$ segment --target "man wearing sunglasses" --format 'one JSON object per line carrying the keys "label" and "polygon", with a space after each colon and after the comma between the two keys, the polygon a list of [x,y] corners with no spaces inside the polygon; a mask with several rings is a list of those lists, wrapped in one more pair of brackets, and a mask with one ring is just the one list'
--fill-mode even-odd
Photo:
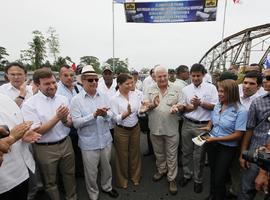
{"label": "man wearing sunglasses", "polygon": [[[254,151],[259,148],[266,145],[266,143],[270,137],[270,124],[268,120],[270,113],[270,69],[266,69],[263,74],[263,88],[267,93],[253,100],[249,109],[248,119],[247,124],[247,131],[244,135],[241,146],[241,153],[245,150]],[[240,156],[240,160],[240,164],[243,169],[242,175],[242,179],[241,184],[242,182],[241,190],[238,197],[238,200],[253,200],[256,194],[255,185],[255,179],[259,171],[259,167],[255,164],[249,163],[241,158],[243,156]]]}
{"label": "man wearing sunglasses", "polygon": [[83,89],[85,89],[72,99],[71,106],[71,114],[74,126],[78,131],[79,139],[78,146],[80,147],[82,154],[87,192],[91,200],[97,200],[99,196],[99,191],[97,183],[98,170],[100,164],[101,186],[103,192],[107,193],[110,197],[114,198],[118,197],[117,191],[112,188],[112,172],[110,163],[112,142],[112,136],[111,138],[109,123],[112,117],[112,113],[109,108],[108,101],[105,95],[97,91],[98,81],[98,76],[91,65],[88,65],[83,67],[81,74]]}

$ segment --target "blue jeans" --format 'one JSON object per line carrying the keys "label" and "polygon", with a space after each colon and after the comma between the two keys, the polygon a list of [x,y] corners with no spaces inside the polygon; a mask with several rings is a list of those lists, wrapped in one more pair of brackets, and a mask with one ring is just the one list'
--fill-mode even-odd
{"label": "blue jeans", "polygon": [[257,176],[259,171],[259,167],[255,164],[251,163],[250,167],[247,169],[242,171],[241,189],[239,194],[238,196],[238,200],[252,200],[256,196],[255,181],[255,180]]}

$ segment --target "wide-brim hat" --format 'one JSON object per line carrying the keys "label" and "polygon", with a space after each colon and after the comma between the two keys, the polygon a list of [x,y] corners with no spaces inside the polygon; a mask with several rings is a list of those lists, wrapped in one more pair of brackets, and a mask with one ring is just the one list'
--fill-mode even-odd
{"label": "wide-brim hat", "polygon": [[83,67],[81,73],[81,75],[97,75],[97,74],[94,69],[93,66],[89,65],[87,65]]}

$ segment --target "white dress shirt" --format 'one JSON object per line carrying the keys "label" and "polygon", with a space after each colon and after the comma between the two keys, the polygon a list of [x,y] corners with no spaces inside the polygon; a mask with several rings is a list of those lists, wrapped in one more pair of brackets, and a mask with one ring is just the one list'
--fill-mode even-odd
{"label": "white dress shirt", "polygon": [[[12,87],[11,83],[7,83],[0,86],[0,93],[3,94],[7,95],[8,96],[12,99],[14,100],[19,96],[20,92],[20,90],[19,90],[13,86]],[[33,96],[32,86],[28,85],[26,87],[26,94],[25,99],[27,99],[31,97],[32,96]]]}
{"label": "white dress shirt", "polygon": [[[138,94],[138,93],[134,91],[130,91],[128,95],[128,100],[122,96],[122,95],[118,90],[111,100],[111,108],[114,115],[114,119],[117,124],[120,125],[127,127],[131,127],[135,126],[138,122],[138,118],[137,115],[139,111],[141,103],[141,98]],[[130,104],[132,113],[129,116],[122,120],[122,113],[126,112],[127,110],[128,104]]]}
{"label": "white dress shirt", "polygon": [[106,96],[97,92],[94,97],[89,96],[84,90],[77,95],[72,99],[71,106],[71,114],[74,126],[77,129],[79,137],[78,146],[83,150],[93,150],[102,149],[106,147],[107,145],[111,144],[112,140],[109,123],[112,117],[112,113],[109,109],[107,112],[107,116],[103,117],[99,115],[96,119],[93,115],[97,108],[101,108],[105,107],[109,108],[109,106]]}
{"label": "white dress shirt", "polygon": [[136,89],[142,91],[143,89],[143,85],[142,81],[138,79],[135,84]]}
{"label": "white dress shirt", "polygon": [[113,97],[115,95],[116,91],[116,89],[115,89],[117,85],[116,81],[114,78],[112,84],[110,88],[107,87],[103,78],[101,79],[99,79],[98,86],[97,90],[101,93],[106,95],[109,99]]}
{"label": "white dress shirt", "polygon": [[[33,121],[33,127],[35,127],[39,126],[43,123],[49,121],[52,117],[56,115],[56,111],[60,105],[63,105],[69,107],[69,103],[67,98],[61,95],[56,94],[53,98],[48,97],[43,94],[43,93],[39,91],[38,93],[30,98],[23,104],[22,109],[23,115],[25,120],[28,121]],[[64,125],[60,120],[55,126],[42,136],[38,143],[52,142],[56,142],[61,140],[68,136],[70,129]]]}
{"label": "white dress shirt", "polygon": [[[215,104],[214,105],[218,103],[218,93],[216,88],[214,85],[204,82],[203,82],[197,87],[192,83],[189,85],[183,88],[183,92],[186,99],[185,103],[190,104],[191,99],[196,95],[197,97],[201,99],[202,102],[206,102],[208,103]],[[200,105],[196,110],[189,112],[185,113],[184,116],[189,119],[199,121],[209,121],[211,118],[211,111],[203,108]]]}
{"label": "white dress shirt", "polygon": [[[265,95],[267,92],[268,91],[265,91],[263,87],[260,87],[258,91],[257,92],[259,96]],[[240,97],[243,96],[243,84],[240,84],[238,85],[239,89],[239,93]]]}
{"label": "white dress shirt", "polygon": [[72,98],[76,95],[77,95],[77,92],[74,87],[72,91],[70,91],[60,80],[57,85],[58,85],[57,90],[57,94],[65,96],[69,101],[70,104]]}
{"label": "white dress shirt", "polygon": [[146,92],[148,88],[156,84],[156,83],[152,78],[150,75],[144,79],[143,82],[143,92]]}
{"label": "white dress shirt", "polygon": [[253,100],[260,96],[261,96],[259,92],[257,91],[256,93],[249,97],[247,97],[245,98],[242,91],[242,95],[240,97],[240,101],[242,105],[247,109],[245,110],[249,110],[251,104]]}
{"label": "white dress shirt", "polygon": [[[3,156],[4,161],[0,167],[0,194],[6,192],[15,187],[24,181],[29,178],[28,167],[34,174],[35,170],[35,163],[33,159],[32,155],[29,150],[28,144],[20,140],[11,146],[11,151]],[[11,129],[16,125],[23,122],[23,117],[20,109],[14,101],[7,96],[0,94],[0,124],[5,124]]]}

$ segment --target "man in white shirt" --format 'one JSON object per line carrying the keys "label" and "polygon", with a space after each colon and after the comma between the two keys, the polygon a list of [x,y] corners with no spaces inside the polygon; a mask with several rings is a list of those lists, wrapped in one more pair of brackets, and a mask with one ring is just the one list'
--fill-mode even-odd
{"label": "man in white shirt", "polygon": [[[3,161],[0,167],[0,200],[15,200],[19,198],[21,200],[27,200],[28,185],[29,173],[29,169],[33,174],[35,170],[35,163],[29,149],[27,142],[34,142],[41,136],[33,131],[28,131],[32,123],[30,122],[24,122],[22,114],[20,109],[12,99],[5,95],[0,94],[0,124],[5,125],[10,129],[10,136],[0,139],[6,142],[9,146],[13,144],[10,148],[9,152],[3,155]],[[22,137],[24,137],[23,140],[18,140]]]}
{"label": "man in white shirt", "polygon": [[22,65],[14,62],[15,63],[11,63],[5,68],[5,72],[9,81],[9,83],[4,84],[0,86],[0,93],[4,94],[8,96],[15,101],[18,106],[20,107],[24,100],[27,99],[33,95],[32,88],[32,87],[28,85],[31,82],[27,81],[26,82],[27,76],[27,72],[26,68]]}
{"label": "man in white shirt", "polygon": [[[243,80],[242,86],[243,87],[239,88],[240,98],[242,105],[244,105],[247,110],[249,110],[249,108],[253,100],[261,95],[259,92],[260,87],[261,89],[262,81],[262,77],[261,73],[255,71],[251,71],[251,72],[246,73]],[[243,91],[240,92],[240,89],[241,90]]]}
{"label": "man in white shirt", "polygon": [[[114,96],[116,92],[116,88],[117,84],[115,79],[114,78],[113,70],[111,69],[110,65],[106,64],[104,68],[102,74],[102,78],[100,79],[99,80],[97,88],[98,91],[106,96],[110,101],[113,96]],[[115,124],[112,120],[110,123],[110,131],[113,139],[114,141],[114,128]]]}
{"label": "man in white shirt", "polygon": [[[190,72],[192,81],[192,83],[184,88],[183,92],[186,98],[186,103],[187,105],[185,109],[184,120],[182,130],[182,148],[183,156],[182,154],[183,176],[179,182],[180,186],[183,187],[190,181],[193,174],[194,182],[194,192],[201,193],[203,189],[202,182],[203,171],[204,163],[204,157],[205,153],[203,148],[196,145],[192,143],[192,138],[198,136],[201,132],[198,128],[205,126],[211,118],[211,112],[218,101],[218,93],[216,88],[214,85],[204,82],[203,79],[206,71],[203,65],[199,64],[194,64],[191,68]],[[193,161],[193,170],[191,167]]]}
{"label": "man in white shirt", "polygon": [[[57,85],[57,94],[65,96],[68,100],[70,105],[72,98],[78,94],[81,90],[83,90],[81,86],[76,83],[74,83],[74,78],[75,74],[71,67],[69,65],[65,65],[60,68],[59,73],[59,78],[60,80]],[[82,157],[81,152],[78,146],[78,137],[77,130],[73,127],[71,127],[70,133],[69,135],[71,139],[75,155],[75,173],[76,177],[83,177],[83,168]]]}
{"label": "man in white shirt", "polygon": [[97,91],[98,77],[92,66],[88,65],[82,68],[82,82],[84,90],[79,94],[73,98],[71,105],[71,113],[75,128],[78,128],[79,142],[79,146],[81,149],[83,159],[85,174],[86,187],[90,200],[97,200],[99,196],[99,191],[97,183],[98,171],[100,164],[101,178],[101,185],[103,192],[107,193],[111,197],[116,198],[118,195],[117,191],[112,188],[112,172],[110,163],[112,142],[112,138],[110,133],[109,124],[112,114],[109,110],[108,102],[105,95]]}
{"label": "man in white shirt", "polygon": [[57,170],[59,170],[62,176],[67,200],[77,200],[76,190],[74,154],[70,138],[68,136],[70,129],[68,128],[72,123],[69,116],[68,99],[61,95],[56,95],[57,85],[56,80],[51,70],[45,69],[39,69],[34,72],[33,77],[34,83],[39,87],[39,92],[27,100],[22,107],[23,116],[27,120],[33,121],[33,126],[40,126],[37,132],[41,134],[42,136],[40,140],[34,144],[33,148],[43,177],[45,189],[50,198],[54,200],[60,200],[60,196],[57,184]]}
{"label": "man in white shirt", "polygon": [[184,65],[180,65],[180,66],[176,68],[176,81],[173,83],[178,86],[182,89],[189,84],[186,82],[189,78],[189,69],[188,67]]}
{"label": "man in white shirt", "polygon": [[147,87],[148,88],[155,84],[156,83],[155,80],[155,76],[154,69],[153,67],[150,71],[150,75],[146,77],[143,81],[143,92],[147,91]]}
{"label": "man in white shirt", "polygon": [[139,79],[139,75],[138,71],[134,70],[131,72],[131,74],[133,77],[134,82],[135,86],[136,89],[142,91],[143,89],[143,84],[141,80]]}

